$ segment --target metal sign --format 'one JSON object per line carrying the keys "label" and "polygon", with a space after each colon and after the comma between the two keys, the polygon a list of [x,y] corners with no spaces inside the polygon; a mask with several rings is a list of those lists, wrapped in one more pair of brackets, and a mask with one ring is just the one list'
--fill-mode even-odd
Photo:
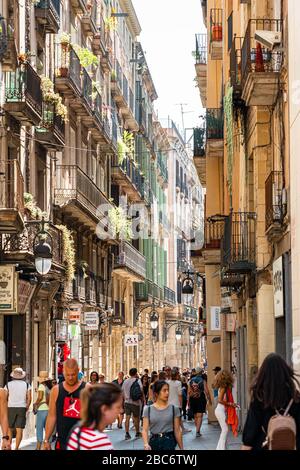
{"label": "metal sign", "polygon": [[226,332],[235,332],[236,330],[236,314],[231,313],[231,314],[226,315],[225,318]]}
{"label": "metal sign", "polygon": [[82,306],[81,304],[70,304],[68,310],[68,318],[70,322],[80,322],[81,318],[81,314]]}
{"label": "metal sign", "polygon": [[84,312],[84,318],[85,330],[92,331],[97,331],[99,328],[99,312],[95,311],[93,312]]}
{"label": "metal sign", "polygon": [[17,302],[17,294],[18,278],[15,272],[15,265],[0,265],[0,314],[9,314],[18,313]]}
{"label": "metal sign", "polygon": [[68,341],[68,321],[64,320],[55,320],[55,338],[56,342],[64,342]]}
{"label": "metal sign", "polygon": [[221,307],[217,306],[218,307],[211,307],[211,329],[212,331],[216,331],[221,330],[221,316],[220,318],[221,311]]}
{"label": "metal sign", "polygon": [[139,335],[125,335],[124,339],[124,343],[126,347],[133,347],[138,345],[139,337]]}
{"label": "metal sign", "polygon": [[231,291],[227,288],[221,288],[221,305],[222,309],[227,310],[227,309],[229,310],[232,306]]}
{"label": "metal sign", "polygon": [[274,314],[276,318],[284,317],[284,307],[283,284],[283,260],[280,256],[273,264],[273,281],[274,303]]}

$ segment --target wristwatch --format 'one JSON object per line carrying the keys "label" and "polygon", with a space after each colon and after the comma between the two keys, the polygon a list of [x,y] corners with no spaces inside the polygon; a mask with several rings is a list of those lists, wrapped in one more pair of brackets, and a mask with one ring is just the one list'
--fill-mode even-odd
{"label": "wristwatch", "polygon": [[2,436],[2,439],[9,440],[10,439],[8,435],[4,435],[6,436]]}
{"label": "wristwatch", "polygon": [[49,443],[49,440],[48,439],[44,439],[44,443]]}

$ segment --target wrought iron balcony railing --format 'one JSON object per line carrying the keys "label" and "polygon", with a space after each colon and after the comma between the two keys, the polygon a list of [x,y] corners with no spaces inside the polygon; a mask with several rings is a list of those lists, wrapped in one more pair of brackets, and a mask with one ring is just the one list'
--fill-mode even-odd
{"label": "wrought iron balcony railing", "polygon": [[266,181],[265,187],[266,207],[266,231],[268,231],[273,225],[282,226],[286,210],[286,205],[283,199],[283,171],[273,171],[269,176]]}
{"label": "wrought iron balcony railing", "polygon": [[215,8],[210,10],[210,39],[211,43],[214,42],[221,42],[223,39],[223,11],[224,10]]}
{"label": "wrought iron balcony railing", "polygon": [[97,119],[101,126],[103,124],[102,105],[102,99],[101,95],[97,92],[94,102],[94,112]]}
{"label": "wrought iron balcony railing", "polygon": [[79,58],[74,49],[70,45],[70,48],[61,51],[61,54],[57,54],[58,61],[57,66],[57,78],[66,78],[70,79],[73,85],[76,89],[80,95],[82,91],[82,79],[81,81],[82,73],[82,69]]}
{"label": "wrought iron balcony railing", "polygon": [[168,287],[164,286],[164,299],[169,302],[173,304],[176,304],[176,295],[175,291],[174,291]]}
{"label": "wrought iron balcony railing", "polygon": [[204,157],[205,155],[205,147],[206,135],[206,131],[205,127],[200,127],[198,128],[194,128],[194,157]]}
{"label": "wrought iron balcony railing", "polygon": [[240,212],[236,213],[231,213],[229,216],[225,217],[224,228],[224,234],[221,245],[222,252],[221,257],[221,262],[224,273],[241,274],[250,272],[254,270],[256,265],[256,252],[255,247],[256,225],[256,213]]}
{"label": "wrought iron balcony railing", "polygon": [[146,258],[136,249],[128,242],[121,242],[119,248],[119,252],[117,257],[115,258],[114,269],[117,269],[121,267],[125,267],[129,269],[140,276],[144,278],[146,277]]}
{"label": "wrought iron balcony railing", "polygon": [[185,305],[184,306],[184,310],[183,314],[184,320],[195,322],[199,321],[198,320],[198,312],[196,308]]}
{"label": "wrought iron balcony railing", "polygon": [[203,65],[207,65],[207,34],[196,34],[196,44],[195,57],[195,61],[196,65],[200,64]]}
{"label": "wrought iron balcony railing", "polygon": [[5,98],[7,103],[28,103],[32,107],[35,112],[41,116],[42,110],[42,102],[41,79],[37,73],[29,63],[24,63],[14,72],[10,72],[6,74]]}
{"label": "wrought iron balcony railing", "polygon": [[90,177],[83,172],[77,165],[58,165],[56,168],[56,177],[55,200],[57,205],[64,205],[72,200],[76,200],[83,206],[90,211],[94,218],[97,218],[97,210],[99,206],[103,206],[103,211],[111,206],[106,197]]}
{"label": "wrought iron balcony railing", "polygon": [[61,0],[41,0],[35,4],[35,14],[38,22],[42,24],[45,28],[45,30],[51,33],[57,33],[59,29],[60,23],[60,8]]}
{"label": "wrought iron balcony railing", "polygon": [[212,219],[208,219],[205,223],[205,249],[220,249],[221,247],[221,241],[224,235],[224,220],[216,220]]}
{"label": "wrought iron balcony railing", "polygon": [[260,73],[269,72],[280,72],[282,64],[283,58],[282,50],[272,50],[263,47],[255,40],[255,32],[258,30],[262,30],[271,31],[277,33],[282,33],[283,27],[283,21],[279,19],[251,19],[249,21],[242,46],[241,57],[241,76],[242,82],[244,85],[249,73],[256,72]]}
{"label": "wrought iron balcony railing", "polygon": [[[25,212],[24,211],[24,182],[20,167],[19,161],[16,159],[11,160],[0,160],[0,214],[2,209],[15,209],[21,213]],[[1,218],[6,216],[2,215],[1,214]],[[1,227],[1,221],[0,224]]]}
{"label": "wrought iron balcony railing", "polygon": [[82,88],[83,92],[83,96],[86,102],[90,109],[91,111],[93,108],[93,101],[92,96],[93,90],[92,79],[84,67],[83,69],[83,84]]}
{"label": "wrought iron balcony railing", "polygon": [[58,144],[64,142],[65,124],[61,117],[55,113],[54,105],[47,103],[43,103],[42,120],[40,126],[36,127],[36,131],[41,135],[41,139],[44,143],[45,146],[47,141],[50,146],[55,144],[56,139]]}
{"label": "wrought iron balcony railing", "polygon": [[206,114],[206,139],[209,140],[222,140],[224,136],[224,118],[223,109],[221,108],[215,108],[211,109],[207,109]]}

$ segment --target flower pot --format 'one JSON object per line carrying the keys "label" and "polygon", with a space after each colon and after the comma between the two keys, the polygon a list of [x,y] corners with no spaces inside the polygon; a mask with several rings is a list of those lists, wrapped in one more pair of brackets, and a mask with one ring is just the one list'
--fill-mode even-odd
{"label": "flower pot", "polygon": [[59,69],[60,77],[67,77],[68,75],[68,67],[60,67]]}
{"label": "flower pot", "polygon": [[215,25],[213,26],[212,27],[212,41],[214,42],[218,42],[222,41],[222,25]]}

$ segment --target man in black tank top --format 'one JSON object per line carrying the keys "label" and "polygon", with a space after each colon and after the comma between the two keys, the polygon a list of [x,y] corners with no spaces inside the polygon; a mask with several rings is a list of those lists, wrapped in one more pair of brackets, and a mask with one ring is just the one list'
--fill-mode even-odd
{"label": "man in black tank top", "polygon": [[56,425],[57,437],[56,450],[66,450],[68,436],[72,428],[80,418],[80,392],[85,387],[85,383],[78,380],[78,374],[79,370],[77,361],[74,359],[69,359],[65,361],[63,370],[65,381],[55,386],[51,389],[48,415],[46,423],[44,446],[44,450],[51,450],[50,439]]}

